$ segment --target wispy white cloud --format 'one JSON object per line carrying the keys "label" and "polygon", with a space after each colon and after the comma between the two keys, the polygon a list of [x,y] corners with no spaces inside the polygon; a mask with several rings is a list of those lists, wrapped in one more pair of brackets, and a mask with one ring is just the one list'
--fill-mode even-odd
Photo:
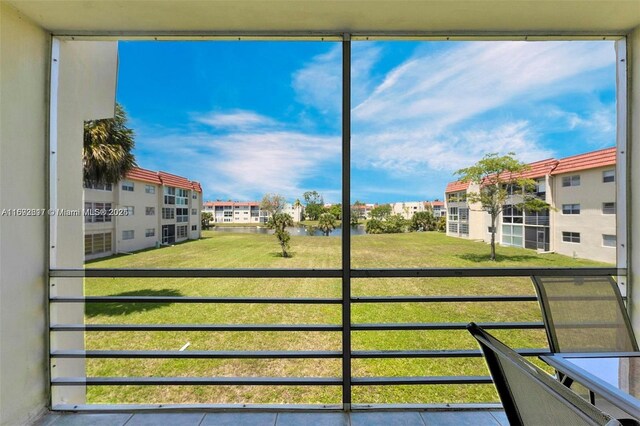
{"label": "wispy white cloud", "polygon": [[[524,104],[560,96],[581,89],[575,84],[566,84],[571,80],[612,64],[613,52],[611,44],[587,42],[472,42],[434,53],[419,48],[412,57],[389,72],[383,82],[372,91],[371,95],[353,109],[353,144],[358,166],[364,168],[371,167],[393,173],[421,173],[428,169],[450,172],[474,162],[488,152],[517,152],[521,161],[534,161],[553,155],[552,151],[544,148],[540,137],[538,124],[510,116],[508,109],[511,104],[515,109]],[[595,116],[584,122],[581,117],[575,117],[572,126],[589,125],[605,127],[611,116]],[[487,118],[486,114],[499,108],[503,111],[501,119]],[[581,90],[594,90],[593,83]]]}
{"label": "wispy white cloud", "polygon": [[[325,114],[339,114],[341,110],[342,72],[342,46],[338,44],[328,52],[314,57],[301,69],[292,74],[292,86],[296,92],[297,100],[305,105],[310,106]],[[382,57],[382,49],[379,44],[371,43],[353,43],[352,48],[351,81],[352,102],[356,104],[366,99],[375,88],[371,73],[374,66]]]}
{"label": "wispy white cloud", "polygon": [[306,189],[304,180],[334,169],[339,172],[340,149],[341,145],[340,138],[310,135],[292,131],[236,132],[223,135],[215,135],[207,133],[185,133],[177,131],[169,131],[160,136],[142,135],[138,142],[138,149],[144,152],[154,152],[155,159],[164,159],[151,166],[169,170],[202,181],[206,197],[240,199],[252,199],[268,192],[275,192],[290,197],[300,196]]}
{"label": "wispy white cloud", "polygon": [[263,115],[258,114],[252,111],[242,110],[234,110],[227,112],[214,112],[204,115],[196,116],[195,120],[200,123],[208,125],[218,129],[233,130],[242,130],[253,129],[259,127],[272,126],[276,125],[276,121]]}

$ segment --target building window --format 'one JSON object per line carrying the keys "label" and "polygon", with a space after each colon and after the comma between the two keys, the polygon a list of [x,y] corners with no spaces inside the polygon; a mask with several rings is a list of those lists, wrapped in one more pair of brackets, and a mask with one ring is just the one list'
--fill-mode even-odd
{"label": "building window", "polygon": [[197,209],[195,208],[193,208],[191,212],[192,215],[197,215]]}
{"label": "building window", "polygon": [[162,219],[174,219],[175,217],[175,209],[171,208],[162,208]]}
{"label": "building window", "polygon": [[134,239],[134,230],[125,230],[123,231],[122,232],[122,238],[123,240],[127,240]]}
{"label": "building window", "polygon": [[457,234],[458,232],[458,223],[449,223],[448,226],[448,231],[451,233]]}
{"label": "building window", "polygon": [[176,200],[175,204],[180,205],[188,205],[188,199],[189,195],[188,194],[188,190],[179,188],[176,191],[175,201]]}
{"label": "building window", "polygon": [[[458,207],[450,207],[449,210],[449,216],[448,220],[453,221],[458,221],[459,216],[458,215]],[[456,231],[457,233],[457,228]]]}
{"label": "building window", "polygon": [[85,223],[101,223],[105,222],[108,223],[112,221],[111,216],[109,213],[112,208],[112,203],[85,203],[85,210],[84,214],[85,218]]}
{"label": "building window", "polygon": [[192,199],[197,200],[197,193],[194,191],[192,194]]}
{"label": "building window", "polygon": [[106,233],[88,234],[85,235],[85,255],[97,254],[111,251],[112,239],[112,235],[110,231]]}
{"label": "building window", "polygon": [[124,210],[125,208],[127,212],[126,215],[127,216],[133,216],[134,214],[134,206],[124,206]]}
{"label": "building window", "polygon": [[616,235],[612,235],[604,234],[602,236],[602,245],[605,247],[616,247],[617,240]]}
{"label": "building window", "polygon": [[616,211],[615,202],[606,202],[602,203],[602,214],[616,214]]}
{"label": "building window", "polygon": [[229,210],[228,211],[224,211],[223,214],[223,215],[225,218],[229,218],[233,216],[233,212]]}
{"label": "building window", "polygon": [[197,231],[197,225],[192,225],[191,230],[193,231]]}
{"label": "building window", "polygon": [[562,238],[563,242],[576,243],[580,243],[580,233],[574,232],[562,232]]}
{"label": "building window", "polygon": [[459,227],[459,230],[460,234],[464,235],[468,235],[469,233],[469,227],[468,223],[461,223]]}
{"label": "building window", "polygon": [[126,180],[125,179],[122,183],[121,187],[123,191],[128,191],[133,192],[134,190],[134,182]]}
{"label": "building window", "polygon": [[603,182],[606,183],[611,182],[615,182],[615,170],[606,170],[602,172],[603,178]]}
{"label": "building window", "polygon": [[107,184],[101,183],[91,183],[85,180],[84,184],[84,188],[89,189],[101,190],[108,191],[112,191],[112,184],[110,183],[105,183]]}
{"label": "building window", "polygon": [[155,186],[153,185],[145,185],[145,192],[149,194],[155,194]]}
{"label": "building window", "polygon": [[565,187],[580,186],[580,175],[574,175],[572,176],[566,176],[562,178],[562,186]]}
{"label": "building window", "polygon": [[177,226],[177,238],[186,238],[187,236],[187,226],[185,225],[181,225],[183,226]]}
{"label": "building window", "polygon": [[523,227],[520,225],[502,225],[502,245],[521,247],[523,246]]}
{"label": "building window", "polygon": [[[467,208],[460,208],[459,211],[459,220],[464,222],[468,222],[469,216],[469,209]],[[468,234],[468,232],[465,233]],[[467,228],[468,230],[468,225]]]}
{"label": "building window", "polygon": [[172,205],[175,204],[175,192],[176,188],[174,187],[164,187],[164,204]]}
{"label": "building window", "polygon": [[154,237],[155,235],[155,228],[149,228],[145,230],[145,237]]}
{"label": "building window", "polygon": [[545,179],[537,179],[535,183],[535,191],[536,195],[540,198],[545,198],[546,192],[546,183]]}
{"label": "building window", "polygon": [[176,211],[176,221],[180,223],[183,222],[188,222],[188,215],[189,209],[187,208],[177,208]]}
{"label": "building window", "polygon": [[505,205],[502,214],[503,218],[502,219],[504,223],[523,223],[523,210],[518,208],[513,205]]}
{"label": "building window", "polygon": [[146,207],[145,209],[145,213],[147,216],[151,216],[155,215],[155,207]]}
{"label": "building window", "polygon": [[562,207],[562,214],[567,215],[576,215],[580,214],[580,204],[563,204]]}
{"label": "building window", "polygon": [[466,191],[458,191],[460,192],[456,192],[447,194],[447,201],[450,202],[465,202],[466,200]]}

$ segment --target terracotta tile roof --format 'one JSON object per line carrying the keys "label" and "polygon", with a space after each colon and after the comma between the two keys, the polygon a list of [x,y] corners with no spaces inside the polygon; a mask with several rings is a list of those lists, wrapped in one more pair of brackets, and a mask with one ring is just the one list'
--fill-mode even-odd
{"label": "terracotta tile roof", "polygon": [[126,178],[128,179],[140,181],[147,182],[159,185],[163,184],[162,183],[157,173],[157,172],[149,170],[136,167],[130,171],[126,174]]}
{"label": "terracotta tile roof", "polygon": [[204,203],[205,207],[235,207],[258,206],[261,204],[256,201],[245,202],[229,201],[209,201]]}
{"label": "terracotta tile roof", "polygon": [[552,158],[530,163],[528,164],[529,168],[526,172],[520,173],[518,177],[527,179],[531,179],[543,177],[552,172],[558,164],[558,160]]}
{"label": "terracotta tile roof", "polygon": [[185,178],[180,176],[161,171],[159,171],[158,174],[163,185],[167,186],[171,186],[179,188],[191,190],[192,188],[192,182]]}
{"label": "terracotta tile roof", "polygon": [[604,149],[587,153],[564,158],[559,160],[558,166],[550,174],[555,175],[573,172],[583,170],[609,166],[612,166],[616,164],[616,148],[614,147]]}
{"label": "terracotta tile roof", "polygon": [[430,202],[429,202],[432,207],[442,207],[444,206],[444,202],[442,201],[432,201]]}
{"label": "terracotta tile roof", "polygon": [[202,187],[200,183],[196,181],[190,181],[184,177],[160,171],[158,172],[146,169],[136,167],[126,174],[126,178],[128,179],[152,183],[154,184],[172,186],[185,189],[194,190],[201,193],[202,191]]}
{"label": "terracotta tile roof", "polygon": [[465,182],[455,181],[456,182],[452,182],[448,183],[446,188],[445,193],[448,193],[460,191],[468,189],[469,185],[469,182]]}

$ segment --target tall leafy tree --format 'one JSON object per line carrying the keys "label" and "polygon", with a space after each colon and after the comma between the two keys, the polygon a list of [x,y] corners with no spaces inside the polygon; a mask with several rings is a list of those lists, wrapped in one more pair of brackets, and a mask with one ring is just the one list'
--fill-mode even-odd
{"label": "tall leafy tree", "polygon": [[335,220],[336,222],[335,216],[331,213],[324,213],[319,216],[318,228],[322,231],[325,236],[329,236],[330,233],[335,229],[336,225]]}
{"label": "tall leafy tree", "polygon": [[380,220],[384,220],[388,219],[391,215],[392,211],[392,207],[388,204],[383,204],[385,205],[381,205],[377,206],[371,210],[371,218],[373,219]]}
{"label": "tall leafy tree", "polygon": [[358,225],[360,219],[363,219],[364,217],[362,209],[365,205],[366,204],[358,200],[357,199],[351,207],[351,214],[350,221],[352,226],[357,225]]}
{"label": "tall leafy tree", "polygon": [[431,211],[424,211],[420,212],[416,212],[411,219],[410,228],[416,231],[430,231],[435,230],[436,224],[436,220]]}
{"label": "tall leafy tree", "polygon": [[274,193],[268,193],[263,196],[260,205],[260,209],[269,213],[269,217],[275,215],[276,213],[280,213],[284,207],[285,203],[285,198],[281,195]]}
{"label": "tall leafy tree", "polygon": [[120,104],[116,104],[114,118],[85,121],[84,126],[83,165],[85,181],[91,183],[115,183],[122,179],[136,164],[135,158],[132,152],[135,144],[133,131],[126,126],[127,122],[126,113]]}
{"label": "tall leafy tree", "polygon": [[329,213],[334,216],[335,220],[339,220],[341,219],[342,211],[342,207],[340,203],[336,204],[333,204],[330,208],[329,206],[328,213]]}
{"label": "tall leafy tree", "polygon": [[303,199],[306,201],[305,214],[308,220],[318,220],[319,216],[324,212],[324,201],[322,196],[316,191],[308,191],[303,194]]}
{"label": "tall leafy tree", "polygon": [[201,219],[201,229],[209,229],[211,225],[210,224],[211,221],[213,221],[213,214],[209,212],[202,212]]}
{"label": "tall leafy tree", "polygon": [[275,235],[281,248],[282,257],[286,258],[290,256],[289,252],[290,246],[290,234],[285,228],[289,226],[293,226],[293,220],[289,214],[283,213],[276,213],[271,216],[267,224],[267,226],[275,231]]}
{"label": "tall leafy tree", "polygon": [[525,178],[521,175],[529,169],[528,165],[517,160],[514,152],[501,156],[496,153],[487,154],[473,166],[461,169],[455,172],[461,182],[469,182],[477,184],[480,189],[476,192],[467,192],[467,199],[471,204],[476,203],[491,216],[491,260],[496,261],[495,238],[497,220],[507,203],[529,211],[539,211],[550,208],[548,204],[536,197],[533,191],[535,187],[535,180]]}

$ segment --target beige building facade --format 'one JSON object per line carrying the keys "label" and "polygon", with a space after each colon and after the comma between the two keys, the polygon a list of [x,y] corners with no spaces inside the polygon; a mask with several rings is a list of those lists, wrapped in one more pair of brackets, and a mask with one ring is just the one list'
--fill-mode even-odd
{"label": "beige building facade", "polygon": [[[260,203],[256,201],[243,202],[235,201],[206,201],[203,206],[203,211],[213,215],[212,223],[247,224],[258,224],[262,223],[266,224],[269,218],[269,213],[260,209]],[[287,202],[283,207],[282,212],[288,214],[293,218],[294,222],[301,222],[304,218],[304,207],[301,205],[295,205]]]}
{"label": "beige building facade", "polygon": [[84,196],[84,253],[87,260],[108,256],[113,254],[124,253],[200,238],[201,232],[202,189],[199,183],[173,174],[137,168],[127,174],[126,178],[115,184],[103,184],[93,185],[85,183]]}
{"label": "beige building facade", "polygon": [[[616,156],[615,147],[555,160],[549,159],[529,164],[529,170],[521,175],[536,182],[535,192],[537,197],[551,205],[549,210],[538,212],[524,211],[518,207],[519,200],[517,194],[509,198],[496,222],[496,241],[501,245],[533,249],[542,252],[554,252],[573,257],[615,263],[617,242],[616,233]],[[447,218],[447,235],[489,242],[491,238],[491,217],[477,204],[470,204],[467,199],[467,193],[476,193],[480,190],[478,184],[459,182],[450,182],[445,191]]]}

